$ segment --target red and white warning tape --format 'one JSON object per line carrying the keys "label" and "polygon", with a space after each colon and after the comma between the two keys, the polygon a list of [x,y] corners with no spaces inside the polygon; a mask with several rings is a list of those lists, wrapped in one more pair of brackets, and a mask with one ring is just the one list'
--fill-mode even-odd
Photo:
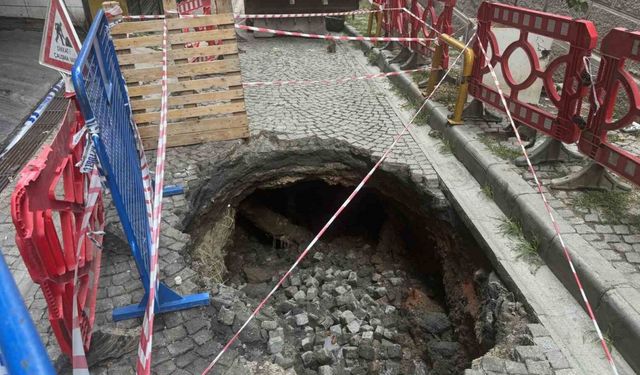
{"label": "red and white warning tape", "polygon": [[343,83],[353,81],[366,80],[385,77],[388,77],[430,70],[430,67],[426,66],[421,68],[416,69],[393,72],[370,74],[362,76],[356,76],[336,79],[314,80],[284,80],[263,82],[259,81],[253,82],[244,82],[242,87],[278,86],[289,85],[294,85],[298,84],[302,85],[321,84],[326,84]]}
{"label": "red and white warning tape", "polygon": [[295,32],[280,30],[236,24],[234,28],[238,29],[259,32],[269,33],[277,35],[298,37],[316,39],[352,41],[390,42],[410,42],[431,41],[435,38],[423,38],[401,37],[375,37],[353,36],[330,35],[320,34],[314,34]]}
{"label": "red and white warning tape", "polygon": [[[85,238],[90,234],[90,220],[96,204],[101,192],[101,182],[97,167],[94,167],[89,176],[89,183],[86,197],[85,198],[85,208],[83,213],[76,251],[76,257],[77,265],[74,271],[73,285],[74,285],[72,313],[72,359],[73,375],[89,375],[88,365],[86,357],[80,324],[78,306],[78,274],[80,266],[80,259]],[[101,254],[101,250],[100,246],[95,245],[96,252],[93,256],[94,267],[89,278],[98,277]],[[93,228],[99,236],[103,228]],[[91,249],[88,245],[85,249]]]}
{"label": "red and white warning tape", "polygon": [[272,296],[292,273],[295,269],[338,217],[350,203],[375,172],[389,155],[398,142],[409,130],[408,125],[412,124],[430,99],[442,84],[457,61],[462,55],[460,53],[435,87],[431,94],[424,101],[424,102],[411,119],[408,124],[403,124],[404,127],[400,133],[394,137],[392,144],[387,148],[381,157],[333,215],[307,246],[292,265],[273,288],[254,310],[248,318],[203,372],[202,375],[206,375],[213,368],[223,355],[233,344],[238,338],[241,333],[262,309]]}
{"label": "red and white warning tape", "polygon": [[127,20],[150,20],[165,19],[165,15],[124,15],[123,14],[122,19]]}
{"label": "red and white warning tape", "polygon": [[608,361],[614,374],[617,375],[618,371],[601,330],[597,321],[591,305],[587,297],[579,276],[576,271],[571,255],[564,241],[558,224],[552,212],[552,209],[544,193],[542,185],[530,160],[524,143],[521,138],[511,114],[511,113],[493,66],[490,62],[489,56],[481,42],[478,42],[486,61],[486,65],[490,68],[490,72],[502,101],[503,106],[522,152],[526,160],[529,170],[533,176],[534,180],[547,212],[553,225],[554,230],[558,238],[563,249],[564,254],[573,274],[576,283],[580,291],[582,298]]}
{"label": "red and white warning tape", "polygon": [[149,294],[143,322],[142,332],[138,351],[137,374],[150,374],[153,331],[155,300],[156,291],[158,286],[158,251],[159,247],[163,192],[166,146],[168,87],[167,73],[168,63],[168,50],[167,46],[168,30],[166,18],[163,23],[162,66],[162,88],[161,107],[158,142],[156,158],[155,180],[155,184],[153,208],[153,215],[151,223],[151,241],[150,268],[149,273],[150,277]]}
{"label": "red and white warning tape", "polygon": [[[360,9],[352,11],[316,13],[298,13],[276,14],[242,14],[234,15],[234,19],[274,19],[297,18],[323,17],[357,15],[364,14],[377,13],[384,11],[400,10],[403,8],[389,8],[385,9]],[[143,20],[164,19],[166,15],[126,15],[121,18],[131,20]],[[210,14],[184,14],[181,10],[180,17],[186,18],[193,17],[203,17],[210,16]]]}
{"label": "red and white warning tape", "polygon": [[[359,9],[352,11],[337,12],[319,13],[303,13],[281,14],[241,14],[234,16],[237,19],[271,19],[294,18],[324,17],[339,16],[357,15],[374,13],[378,13],[384,10],[379,9]],[[387,8],[383,11],[399,10],[402,8]]]}
{"label": "red and white warning tape", "polygon": [[423,20],[415,14],[410,11],[410,10],[406,8],[402,8],[403,12],[407,13],[409,15],[433,31],[437,34],[439,35],[442,34],[441,32],[432,26],[428,24]]}

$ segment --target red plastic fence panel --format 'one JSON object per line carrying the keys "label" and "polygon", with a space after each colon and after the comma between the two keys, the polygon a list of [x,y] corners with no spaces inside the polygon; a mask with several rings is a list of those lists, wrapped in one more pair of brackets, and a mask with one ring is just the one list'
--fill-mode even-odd
{"label": "red plastic fence panel", "polygon": [[410,20],[407,19],[408,15],[401,9],[407,6],[407,0],[374,0],[374,2],[385,9],[396,9],[389,11],[383,11],[382,24],[382,28],[384,36],[408,36],[410,29]]}
{"label": "red plastic fence panel", "polygon": [[[474,46],[475,59],[473,73],[470,83],[470,92],[475,98],[504,111],[498,92],[483,83],[483,77],[491,72],[485,62],[485,57],[478,43],[482,43],[487,53],[491,53],[490,61],[493,66],[499,65],[510,92],[507,96],[507,102],[514,119],[563,142],[570,143],[577,141],[580,134],[579,119],[583,98],[587,96],[589,91],[588,80],[584,81],[584,58],[589,56],[597,41],[597,32],[592,22],[584,20],[574,20],[570,18],[514,6],[486,2],[480,5],[478,13],[478,37]],[[528,40],[529,33],[540,35],[564,42],[569,46],[569,52],[550,61],[546,69],[542,69],[535,48]],[[547,95],[557,110],[557,115],[539,106],[521,101],[518,96],[521,91],[530,87],[537,79],[541,79]],[[520,83],[515,82],[510,70],[508,60],[519,47],[527,54],[531,67],[531,74]],[[519,39],[508,46],[504,51],[500,51],[496,37],[492,30],[493,24],[500,24],[521,30]],[[563,85],[560,93],[556,88],[553,80],[554,75],[561,75]],[[564,65],[564,74],[558,69]]]}
{"label": "red plastic fence panel", "polygon": [[[452,34],[453,30],[452,24],[453,10],[456,4],[456,0],[427,0],[426,6],[422,6],[423,0],[411,0],[411,7],[407,9],[414,15],[419,18],[419,20],[409,14],[410,29],[410,37],[416,37],[437,38],[439,33]],[[428,41],[426,42],[411,42],[410,49],[422,55],[427,56],[433,52],[432,42]],[[444,45],[444,53],[443,66],[448,67],[448,45]],[[438,15],[437,8],[442,7],[441,11]],[[440,6],[435,5],[440,3]]]}
{"label": "red plastic fence panel", "polygon": [[[85,350],[88,350],[94,321],[96,299],[100,268],[98,245],[88,239],[84,239],[80,259],[75,259],[85,201],[85,194],[88,184],[88,175],[81,174],[76,166],[82,155],[84,141],[73,147],[73,135],[81,128],[83,121],[73,101],[69,101],[60,129],[52,144],[47,146],[21,171],[17,185],[11,197],[12,218],[16,229],[16,243],[30,275],[34,282],[41,286],[48,308],[50,323],[62,351],[71,357],[72,329],[73,284],[74,270],[79,267],[79,283],[78,303],[80,324]],[[102,230],[104,223],[102,197],[99,197],[90,220],[90,231]]]}
{"label": "red plastic fence panel", "polygon": [[[621,28],[611,30],[601,41],[601,61],[595,88],[596,97],[591,97],[591,106],[586,129],[582,132],[578,146],[581,151],[598,163],[626,178],[635,184],[640,186],[640,157],[622,149],[608,142],[607,137],[608,132],[626,127],[640,116],[640,89],[637,82],[625,67],[627,60],[640,62],[640,31],[631,32]],[[624,109],[624,113],[617,116],[614,115],[619,90],[623,90],[628,100],[628,105],[620,103]]]}

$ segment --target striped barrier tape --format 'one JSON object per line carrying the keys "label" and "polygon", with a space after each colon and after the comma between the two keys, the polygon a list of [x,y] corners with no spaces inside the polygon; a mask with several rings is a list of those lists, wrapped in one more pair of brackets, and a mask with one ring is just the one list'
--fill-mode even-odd
{"label": "striped barrier tape", "polygon": [[343,211],[350,203],[368,181],[373,174],[386,159],[398,142],[409,130],[408,126],[413,123],[430,99],[442,84],[450,72],[452,68],[463,54],[459,54],[429,96],[426,98],[421,106],[412,117],[408,124],[403,124],[404,127],[400,133],[394,137],[392,144],[387,148],[381,157],[333,215],[326,223],[292,265],[273,288],[254,310],[249,317],[227,343],[203,372],[202,375],[208,374],[224,354],[238,338],[241,333],[262,309],[272,296],[292,273],[299,264]]}
{"label": "striped barrier tape", "polygon": [[[94,209],[101,192],[101,180],[96,166],[90,171],[89,179],[89,183],[81,225],[76,252],[76,257],[77,265],[74,271],[74,287],[72,317],[72,359],[73,375],[89,375],[89,371],[84,346],[80,324],[78,306],[78,298],[79,288],[77,288],[80,259],[82,247],[86,236],[89,236],[89,222]],[[101,247],[96,245],[97,253],[95,256],[100,257]],[[101,231],[103,228],[97,228]]]}
{"label": "striped barrier tape", "polygon": [[[153,331],[155,300],[156,291],[158,287],[158,251],[159,247],[162,207],[166,146],[168,87],[167,71],[168,67],[168,49],[167,45],[168,33],[168,27],[166,18],[163,23],[162,66],[162,92],[158,142],[156,158],[154,197],[151,227],[150,279],[149,294],[142,327],[142,332],[138,349],[137,373],[146,375],[150,374]],[[147,193],[145,190],[145,198]]]}
{"label": "striped barrier tape", "polygon": [[437,34],[439,35],[443,33],[441,32],[432,26],[428,24],[423,20],[408,9],[406,8],[402,8],[403,12],[407,13],[409,15],[416,20],[426,26]]}
{"label": "striped barrier tape", "polygon": [[271,19],[294,18],[324,17],[339,16],[358,15],[374,13],[378,13],[384,10],[385,11],[399,10],[402,8],[389,8],[387,9],[361,9],[350,11],[337,12],[317,13],[298,13],[276,14],[241,14],[233,16],[237,19]]}
{"label": "striped barrier tape", "polygon": [[[272,19],[295,18],[323,17],[340,16],[357,15],[373,13],[377,13],[383,11],[401,10],[403,8],[387,8],[385,9],[360,9],[352,11],[316,13],[296,13],[274,14],[242,14],[234,15],[234,19]],[[121,18],[129,20],[145,20],[164,19],[166,15],[126,15]],[[182,14],[181,12],[180,17],[185,18],[203,17],[210,16],[209,14]]]}
{"label": "striped barrier tape", "polygon": [[432,41],[436,38],[425,38],[403,37],[375,37],[353,36],[342,36],[318,34],[313,34],[280,30],[236,24],[234,28],[243,30],[268,33],[283,36],[289,36],[306,38],[331,40],[352,41],[390,42],[411,42]]}
{"label": "striped barrier tape", "polygon": [[604,352],[612,370],[613,374],[618,375],[617,369],[605,339],[602,333],[590,303],[587,297],[579,276],[576,271],[571,255],[564,241],[558,224],[552,212],[552,209],[544,193],[542,185],[530,160],[524,143],[521,138],[513,119],[497,76],[484,47],[481,42],[477,42],[484,55],[486,64],[490,69],[491,74],[502,102],[503,106],[522,152],[528,165],[529,170],[533,176],[537,189],[541,197],[547,212],[553,225],[553,228],[563,249],[564,255],[570,267],[588,313],[599,339]]}
{"label": "striped barrier tape", "polygon": [[370,74],[362,76],[357,76],[335,79],[313,80],[284,80],[264,82],[259,81],[253,82],[245,82],[241,85],[246,88],[252,87],[271,86],[296,85],[297,84],[303,85],[343,83],[353,81],[365,80],[379,78],[395,76],[414,73],[414,72],[429,71],[430,67],[426,66],[421,68],[392,72]]}
{"label": "striped barrier tape", "polygon": [[29,117],[24,123],[21,128],[18,134],[13,137],[11,141],[5,148],[0,155],[0,158],[4,156],[8,151],[14,147],[39,118],[46,109],[56,95],[62,88],[64,85],[64,80],[60,79],[51,89],[44,99],[40,103],[37,107]]}

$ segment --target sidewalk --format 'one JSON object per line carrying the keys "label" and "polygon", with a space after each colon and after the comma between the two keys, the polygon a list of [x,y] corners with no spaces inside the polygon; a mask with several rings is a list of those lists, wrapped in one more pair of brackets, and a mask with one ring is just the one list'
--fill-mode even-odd
{"label": "sidewalk", "polygon": [[21,126],[25,119],[46,94],[52,85],[60,79],[60,75],[52,69],[39,65],[38,60],[42,31],[23,30],[17,25],[13,25],[11,19],[0,18],[0,51],[4,51],[0,55],[0,146],[17,127]]}

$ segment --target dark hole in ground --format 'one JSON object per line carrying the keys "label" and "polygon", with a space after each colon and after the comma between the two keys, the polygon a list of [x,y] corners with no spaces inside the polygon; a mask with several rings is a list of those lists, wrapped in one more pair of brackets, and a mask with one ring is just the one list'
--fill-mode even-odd
{"label": "dark hole in ground", "polygon": [[[473,329],[480,302],[474,290],[473,272],[486,264],[476,249],[453,231],[451,226],[435,216],[423,215],[390,199],[376,190],[365,188],[336,221],[274,297],[271,303],[278,313],[274,319],[282,328],[282,348],[276,331],[268,331],[268,346],[261,354],[267,358],[278,354],[290,359],[298,374],[327,365],[337,374],[350,369],[351,373],[458,374],[468,367],[471,359],[486,351],[477,342]],[[233,245],[227,252],[225,284],[243,289],[254,307],[268,292],[354,188],[330,184],[314,179],[274,189],[258,189],[238,204]]]}

